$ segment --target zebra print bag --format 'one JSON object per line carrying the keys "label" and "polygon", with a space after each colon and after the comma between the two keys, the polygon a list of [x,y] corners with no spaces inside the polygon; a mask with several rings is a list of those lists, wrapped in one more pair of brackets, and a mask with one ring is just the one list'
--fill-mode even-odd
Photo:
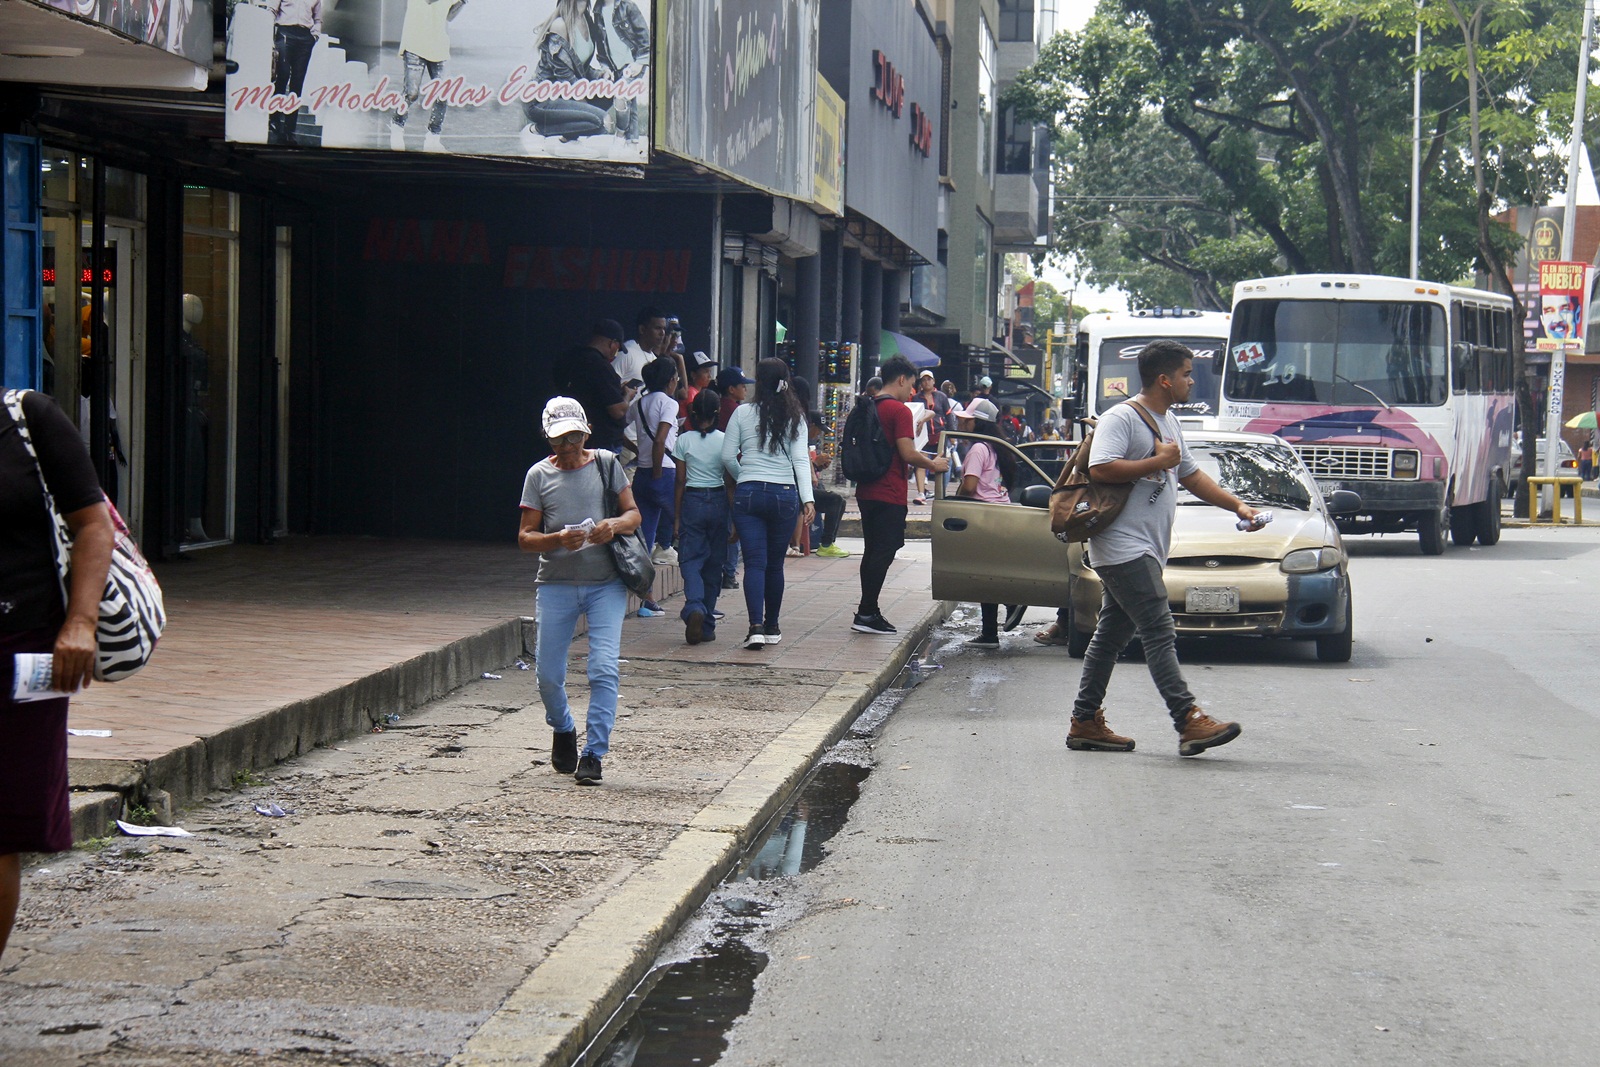
{"label": "zebra print bag", "polygon": [[[122,680],[137,672],[149,661],[166,622],[161,588],[114,505],[105,499],[114,528],[112,556],[101,601],[96,632],[97,652],[93,674],[96,681],[111,682]],[[72,540],[70,529],[56,507],[31,440],[21,402],[26,390],[7,390],[4,402],[36,467],[54,531],[55,555],[64,604],[68,598]]]}

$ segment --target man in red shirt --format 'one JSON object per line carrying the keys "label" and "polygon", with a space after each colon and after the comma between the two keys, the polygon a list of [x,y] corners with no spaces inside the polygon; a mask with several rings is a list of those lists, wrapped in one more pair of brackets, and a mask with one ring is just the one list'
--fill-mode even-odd
{"label": "man in red shirt", "polygon": [[948,461],[943,455],[928,457],[916,448],[912,415],[906,404],[915,391],[916,371],[905,357],[896,355],[883,362],[879,370],[883,390],[874,401],[863,397],[858,402],[875,402],[882,427],[897,453],[887,472],[874,481],[859,483],[856,491],[865,546],[860,567],[861,598],[851,629],[859,633],[897,635],[897,629],[882,616],[878,599],[889,568],[904,540],[907,512],[907,480],[911,466],[939,473],[948,471]]}

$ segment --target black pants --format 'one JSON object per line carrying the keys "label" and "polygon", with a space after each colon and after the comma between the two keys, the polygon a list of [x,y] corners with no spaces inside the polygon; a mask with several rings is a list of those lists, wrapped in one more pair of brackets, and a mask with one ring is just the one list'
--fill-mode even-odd
{"label": "black pants", "polygon": [[[301,26],[277,26],[274,33],[275,56],[274,92],[281,95],[292,92],[298,95],[303,93],[306,74],[316,39],[309,28]],[[289,145],[294,143],[294,133],[298,120],[298,110],[287,113],[275,113],[269,116],[269,144]]]}
{"label": "black pants", "polygon": [[841,495],[818,486],[814,488],[814,503],[822,523],[821,536],[817,547],[825,546],[834,544],[845,508],[845,501]]}
{"label": "black pants", "polygon": [[899,549],[903,546],[908,508],[904,505],[893,505],[878,501],[858,499],[865,545],[860,567],[861,599],[857,610],[859,615],[868,616],[880,614],[879,597],[889,568]]}

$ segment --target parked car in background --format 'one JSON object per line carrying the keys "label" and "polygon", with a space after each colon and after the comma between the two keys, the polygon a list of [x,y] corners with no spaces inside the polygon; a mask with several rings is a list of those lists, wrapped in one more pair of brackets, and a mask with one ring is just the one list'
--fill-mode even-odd
{"label": "parked car in background", "polygon": [[[1255,433],[1204,431],[1185,434],[1193,458],[1220,484],[1254,506],[1274,512],[1274,521],[1259,532],[1238,531],[1235,517],[1180,490],[1172,547],[1165,576],[1178,636],[1258,636],[1314,640],[1320,661],[1347,662],[1352,656],[1354,619],[1346,552],[1333,514],[1358,512],[1361,500],[1354,492],[1336,491],[1326,503],[1297,452],[1282,438]],[[985,503],[952,497],[941,483],[934,502],[932,595],[935,599],[1070,607],[1069,654],[1081,657],[1095,628],[1102,588],[1080,545],[1063,545],[1050,533],[1047,514],[1051,478],[1021,449],[1014,449],[1019,473],[1011,495],[1022,506]],[[951,432],[956,441],[975,435]]]}
{"label": "parked car in background", "polygon": [[[1568,476],[1577,477],[1580,473],[1577,459],[1570,445],[1563,439],[1558,439],[1558,465],[1557,476]],[[1522,481],[1522,449],[1514,445],[1512,452],[1507,496],[1518,496]],[[1544,451],[1546,447],[1546,438],[1539,438],[1535,447],[1536,463],[1542,465]],[[1572,497],[1572,489],[1564,486],[1561,494],[1566,497]]]}

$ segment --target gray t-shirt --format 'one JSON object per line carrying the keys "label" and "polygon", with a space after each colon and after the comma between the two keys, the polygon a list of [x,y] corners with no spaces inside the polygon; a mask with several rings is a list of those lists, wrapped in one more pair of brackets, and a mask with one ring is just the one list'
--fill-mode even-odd
{"label": "gray t-shirt", "polygon": [[[611,473],[611,490],[619,493],[628,483],[614,454],[604,449],[594,449],[592,461],[573,471],[560,470],[549,457],[532,466],[526,474],[521,506],[542,512],[542,532],[552,533],[590,518],[598,523],[605,517],[602,472]],[[608,545],[587,545],[576,551],[560,548],[540,556],[536,584],[566,584],[599,583],[619,579]]]}
{"label": "gray t-shirt", "polygon": [[[1180,462],[1176,468],[1159,471],[1135,482],[1126,506],[1109,527],[1089,540],[1090,565],[1105,566],[1126,563],[1148,554],[1164,565],[1169,553],[1179,479],[1190,475],[1199,468],[1186,446],[1179,422],[1169,413],[1158,416],[1151,412],[1164,437],[1180,446]],[[1144,460],[1154,455],[1156,439],[1141,415],[1125,401],[1101,415],[1094,431],[1089,462],[1091,467],[1119,459]]]}

